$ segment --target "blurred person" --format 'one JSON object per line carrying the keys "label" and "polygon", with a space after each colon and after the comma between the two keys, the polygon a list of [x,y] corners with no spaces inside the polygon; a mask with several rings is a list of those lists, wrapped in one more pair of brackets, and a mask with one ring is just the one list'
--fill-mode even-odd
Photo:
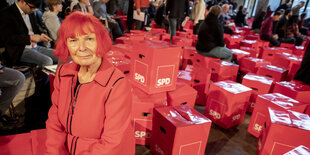
{"label": "blurred person", "polygon": [[291,9],[287,9],[284,13],[284,14],[279,20],[275,26],[275,32],[278,36],[280,39],[280,41],[282,37],[283,39],[285,34],[284,30],[284,27],[286,24],[288,20],[292,15],[292,13]]}
{"label": "blurred person", "polygon": [[301,45],[303,41],[303,37],[299,31],[298,24],[298,19],[293,17],[290,17],[288,21],[287,22],[284,27],[284,31],[285,33],[283,42],[294,44],[297,46],[299,46]]}
{"label": "blurred person", "polygon": [[204,1],[205,0],[196,0],[194,6],[192,13],[192,16],[194,21],[193,34],[197,34],[198,33],[199,25],[204,21],[205,17],[206,5]]}
{"label": "blurred person", "polygon": [[46,143],[46,154],[95,154],[118,155],[134,155],[135,149],[135,142],[133,128],[131,122],[131,105],[131,87],[129,82],[124,76],[122,72],[116,68],[104,58],[105,53],[111,49],[112,42],[106,30],[100,21],[95,17],[88,13],[74,12],[65,18],[59,30],[59,36],[56,45],[55,54],[66,63],[70,56],[73,61],[59,66],[54,81],[54,91],[52,95],[52,106],[49,111],[48,118],[46,122],[47,136]]}
{"label": "blurred person", "polygon": [[144,12],[145,14],[144,21],[137,21],[136,19],[135,24],[135,29],[138,30],[143,30],[143,29],[146,25],[149,17],[148,17],[149,15],[148,14],[149,0],[134,0],[134,2],[135,10],[136,10],[138,15],[140,15],[141,12]]}
{"label": "blurred person", "polygon": [[220,17],[219,18],[220,23],[223,27],[224,33],[232,35],[233,34],[233,30],[229,27],[229,24],[232,24],[227,20],[230,20],[230,15],[229,17],[228,13],[230,6],[228,4],[224,4],[222,7],[222,13]]}
{"label": "blurred person", "polygon": [[91,5],[89,0],[78,0],[78,3],[75,4],[72,9],[72,13],[74,11],[78,11],[90,13],[90,14],[94,15],[93,9]]}
{"label": "blurred person", "polygon": [[45,25],[48,31],[49,35],[53,40],[53,44],[56,42],[58,34],[58,32],[60,25],[60,21],[57,15],[58,13],[62,11],[62,0],[46,0],[46,4],[49,9],[49,11],[44,12],[42,18],[43,22]]}
{"label": "blurred person", "polygon": [[169,33],[171,34],[170,43],[172,43],[173,36],[177,35],[176,34],[176,30],[178,29],[178,23],[182,22],[185,17],[189,15],[189,1],[187,0],[167,0],[166,11],[166,18],[168,18],[169,22]]}
{"label": "blurred person", "polygon": [[277,11],[282,10],[280,9],[286,10],[291,8],[292,3],[290,3],[290,0],[286,0],[284,4],[280,5],[276,10]]}
{"label": "blurred person", "polygon": [[25,76],[19,71],[6,67],[2,66],[0,62],[0,122],[4,125],[12,124],[17,122],[17,119],[12,118],[5,115],[5,113],[9,108],[14,98],[25,83]]}
{"label": "blurred person", "polygon": [[225,43],[223,37],[223,27],[220,25],[218,17],[219,18],[221,14],[221,8],[217,5],[215,5],[211,7],[207,16],[203,23],[200,26],[198,34],[198,39],[196,43],[196,47],[197,53],[198,53],[204,56],[209,57],[219,58],[223,60],[226,60],[231,61],[232,59],[232,55],[231,51],[227,48],[225,47]]}
{"label": "blurred person", "polygon": [[300,16],[300,20],[298,22],[299,32],[304,35],[308,35],[308,31],[307,33],[308,29],[309,28],[304,27],[304,22],[307,15],[306,13],[302,13]]}
{"label": "blurred person", "polygon": [[36,64],[42,66],[56,64],[58,63],[58,58],[54,56],[54,50],[43,46],[40,46],[36,43],[42,42],[46,43],[53,40],[46,35],[47,34],[42,33],[38,26],[39,24],[36,19],[33,13],[40,7],[41,0],[19,0],[19,1],[3,10],[0,13],[0,30],[0,42],[4,43],[5,52],[3,54],[4,60],[4,64],[8,66],[12,66],[18,64],[19,62],[23,62]]}
{"label": "blurred person", "polygon": [[260,39],[262,40],[269,41],[272,46],[280,46],[280,42],[278,40],[278,36],[277,34],[273,34],[272,29],[273,29],[273,25],[274,21],[278,21],[281,18],[282,14],[278,11],[274,13],[272,17],[269,17],[262,22],[260,34]]}
{"label": "blurred person", "polygon": [[300,1],[299,3],[292,8],[292,16],[293,18],[297,18],[298,20],[299,16],[300,8],[304,7],[305,3],[304,1]]}
{"label": "blurred person", "polygon": [[246,8],[242,7],[244,6],[239,6],[239,8],[236,16],[235,21],[236,26],[241,27],[249,25],[246,23],[246,17],[247,11],[246,13]]}
{"label": "blurred person", "polygon": [[107,8],[106,3],[110,0],[98,0],[100,1],[95,1],[93,4],[94,15],[101,20],[103,20],[103,22],[104,24],[106,19],[109,28],[112,32],[113,38],[114,41],[117,38],[122,36],[123,34],[123,30],[121,28],[122,23],[121,20],[118,20],[112,16],[107,13]]}
{"label": "blurred person", "polygon": [[253,32],[258,33],[260,32],[261,25],[265,18],[266,12],[262,10],[263,11],[260,11],[256,17],[255,17],[253,22],[252,27]]}

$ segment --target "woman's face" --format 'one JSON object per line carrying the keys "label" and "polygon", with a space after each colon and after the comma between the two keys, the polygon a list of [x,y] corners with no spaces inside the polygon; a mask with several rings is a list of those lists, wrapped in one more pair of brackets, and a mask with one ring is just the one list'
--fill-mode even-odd
{"label": "woman's face", "polygon": [[99,60],[96,54],[97,46],[97,41],[95,33],[88,33],[90,34],[82,35],[78,35],[73,38],[68,38],[67,41],[67,46],[71,56],[74,62],[75,62],[81,66],[90,66],[93,64],[94,64]]}

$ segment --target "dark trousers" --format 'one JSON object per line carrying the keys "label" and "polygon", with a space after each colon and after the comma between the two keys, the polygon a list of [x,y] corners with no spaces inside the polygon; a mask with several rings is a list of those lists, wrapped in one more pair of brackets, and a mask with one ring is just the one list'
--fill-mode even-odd
{"label": "dark trousers", "polygon": [[123,35],[122,31],[119,24],[117,23],[119,22],[114,22],[116,23],[109,21],[108,20],[108,25],[110,30],[112,31],[113,39],[114,40],[119,37]]}
{"label": "dark trousers", "polygon": [[268,36],[261,35],[260,38],[262,40],[271,42],[269,43],[273,45],[271,46],[280,46],[280,42],[272,37]]}
{"label": "dark trousers", "polygon": [[135,24],[136,22],[135,29],[138,30],[144,30],[142,29],[146,26],[144,25],[147,25],[148,15],[148,8],[140,8],[140,11],[145,13],[145,20],[143,21],[138,21],[136,20]]}

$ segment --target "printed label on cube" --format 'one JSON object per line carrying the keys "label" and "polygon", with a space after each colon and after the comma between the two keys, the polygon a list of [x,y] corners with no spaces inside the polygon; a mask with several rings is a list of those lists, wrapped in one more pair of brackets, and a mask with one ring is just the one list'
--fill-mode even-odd
{"label": "printed label on cube", "polygon": [[163,87],[171,86],[173,82],[175,69],[175,65],[168,65],[166,66],[158,66],[156,76],[156,81],[155,86],[156,88]]}
{"label": "printed label on cube", "polygon": [[152,122],[152,120],[144,119],[136,119],[134,120],[134,124],[135,138],[138,139],[147,139],[151,138]]}
{"label": "printed label on cube", "polygon": [[222,114],[224,113],[226,105],[221,103],[214,99],[210,99],[209,110],[208,112],[211,117],[212,115],[214,120],[219,120],[223,118],[223,115]]}
{"label": "printed label on cube", "polygon": [[136,82],[141,84],[145,86],[146,86],[147,82],[148,66],[148,64],[142,62],[137,60],[135,60],[134,69],[134,74],[133,72],[134,79]]}

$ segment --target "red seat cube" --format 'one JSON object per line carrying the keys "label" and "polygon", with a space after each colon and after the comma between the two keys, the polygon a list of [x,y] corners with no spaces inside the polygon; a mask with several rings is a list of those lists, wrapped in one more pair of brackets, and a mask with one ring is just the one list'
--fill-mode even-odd
{"label": "red seat cube", "polygon": [[261,46],[260,51],[259,57],[263,59],[271,62],[274,59],[276,51],[277,52],[281,52],[292,53],[292,50],[290,49],[285,48],[273,47],[262,47]]}
{"label": "red seat cube", "polygon": [[215,61],[211,61],[209,67],[209,68],[211,71],[211,81],[213,81],[214,82],[227,80],[236,81],[237,76],[239,67],[240,66],[233,63],[227,61],[217,60]]}
{"label": "red seat cube", "polygon": [[207,101],[204,115],[208,117],[214,123],[226,129],[236,125],[241,124],[244,118],[247,106],[251,93],[251,89],[241,84],[229,80],[227,81],[222,81],[214,83],[210,85],[209,93]]}
{"label": "red seat cube", "polygon": [[152,122],[153,108],[155,107],[159,107],[166,106],[167,104],[167,98],[166,93],[159,93],[152,95],[147,94],[138,88],[133,88],[133,95],[132,102],[133,106],[132,110],[133,116],[133,126],[135,134],[136,144],[145,145],[150,145],[150,141],[152,128]]}
{"label": "red seat cube", "polygon": [[210,120],[191,107],[187,105],[181,105],[173,107],[172,106],[160,108],[155,108],[154,111],[151,144],[150,151],[155,155],[161,155],[165,154],[170,155],[193,155],[204,154],[210,130],[211,124],[211,120]]}
{"label": "red seat cube", "polygon": [[286,68],[290,70],[294,62],[295,63],[300,63],[302,60],[302,58],[296,56],[288,53],[276,52],[275,57],[276,58],[272,60],[272,65],[277,66],[284,68]]}
{"label": "red seat cube", "polygon": [[245,57],[243,58],[239,61],[240,69],[242,72],[249,73],[256,73],[259,67],[264,65],[268,65],[272,64],[268,61],[262,59],[250,57]]}
{"label": "red seat cube", "polygon": [[176,87],[176,82],[178,71],[179,66],[180,54],[182,50],[180,47],[172,46],[170,44],[163,41],[140,41],[134,46],[135,54],[131,59],[131,74],[132,84],[150,94],[174,90]]}
{"label": "red seat cube", "polygon": [[259,55],[259,53],[257,49],[253,48],[240,46],[240,50],[242,50],[250,53],[250,57],[252,57],[257,58]]}
{"label": "red seat cube", "polygon": [[274,79],[275,82],[287,80],[286,79],[288,73],[288,70],[284,68],[281,68],[276,66],[268,65],[263,65],[265,66],[260,66],[258,69],[257,74],[260,75],[266,76]]}
{"label": "red seat cube", "polygon": [[[297,112],[289,110],[276,110],[272,108],[269,108],[268,111],[269,112],[268,117],[264,131],[258,142],[258,153],[256,154],[263,155],[280,155],[284,154],[293,149],[301,145],[308,147],[310,147],[310,119],[307,115]],[[306,154],[305,151],[302,155]]]}
{"label": "red seat cube", "polygon": [[270,94],[258,95],[255,105],[248,128],[248,132],[254,136],[258,138],[261,135],[264,124],[266,121],[267,116],[268,118],[268,107],[271,107],[278,110],[282,110],[287,109],[302,112],[305,110],[306,106],[307,105],[291,98],[286,96],[279,93],[274,93]]}
{"label": "red seat cube", "polygon": [[253,112],[253,111],[255,104],[257,96],[257,95],[266,94],[270,92],[272,87],[272,84],[274,80],[271,78],[264,76],[251,73],[248,73],[243,77],[242,82],[243,85],[248,87],[252,89],[253,90],[250,98],[248,110],[249,112]]}
{"label": "red seat cube", "polygon": [[239,49],[231,49],[233,55],[233,59],[238,59],[239,60],[244,57],[249,57],[250,55],[250,53]]}
{"label": "red seat cube", "polygon": [[197,91],[189,85],[183,83],[177,82],[177,86],[176,90],[167,92],[167,101],[169,106],[176,106],[186,104],[192,107],[194,107],[197,94]]}
{"label": "red seat cube", "polygon": [[282,94],[290,97],[301,102],[310,104],[310,86],[299,82],[297,81],[289,81],[291,82],[286,81],[282,81],[280,82],[276,82],[274,88],[273,92],[276,93],[280,93]]}

